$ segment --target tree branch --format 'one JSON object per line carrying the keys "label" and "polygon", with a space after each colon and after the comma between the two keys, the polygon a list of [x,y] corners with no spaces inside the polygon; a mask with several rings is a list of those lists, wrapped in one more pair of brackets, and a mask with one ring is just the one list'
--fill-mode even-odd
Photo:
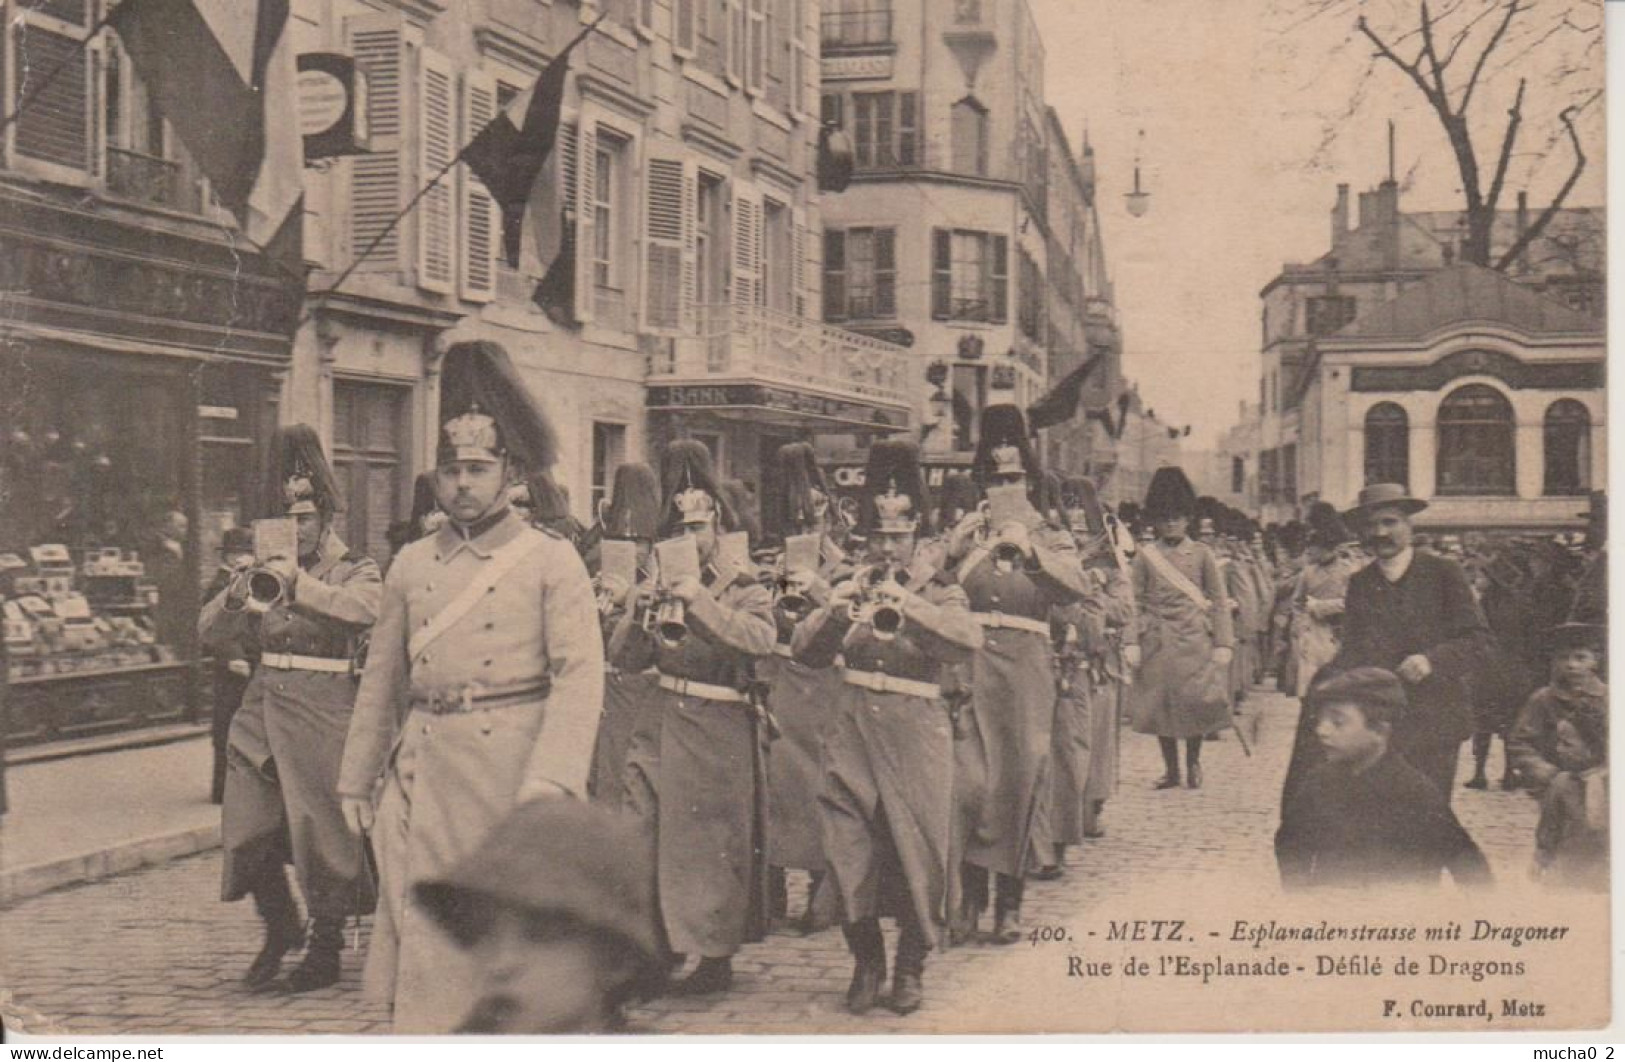
{"label": "tree branch", "polygon": [[1488,60],[1499,44],[1521,9],[1520,0],[1509,0],[1505,17],[1487,42],[1475,65],[1473,70],[1465,85],[1458,113],[1465,113]]}
{"label": "tree branch", "polygon": [[1437,94],[1442,98],[1449,99],[1443,78],[1443,69],[1435,45],[1433,30],[1433,22],[1430,7],[1427,0],[1422,0],[1420,7],[1420,22],[1423,44],[1418,60],[1419,66],[1422,58],[1426,58],[1430,64],[1432,78]]}
{"label": "tree branch", "polygon": [[1365,17],[1361,15],[1356,24],[1357,28],[1377,47],[1378,55],[1390,62],[1409,76],[1434,108],[1444,114],[1448,114],[1449,100],[1437,98],[1433,88],[1422,75],[1418,66],[1404,61],[1371,29]]}
{"label": "tree branch", "polygon": [[1527,81],[1520,79],[1514,103],[1508,113],[1509,117],[1497,165],[1485,203],[1487,209],[1493,212],[1497,206],[1511,159],[1514,146],[1522,119],[1521,109]]}
{"label": "tree branch", "polygon": [[1452,44],[1450,50],[1444,59],[1442,65],[1447,67],[1453,62],[1462,46],[1470,39],[1472,32],[1480,22],[1495,10],[1493,7],[1486,7],[1473,17],[1462,27]]}
{"label": "tree branch", "polygon": [[1573,108],[1566,108],[1559,116],[1567,130],[1575,153],[1574,166],[1565,182],[1551,202],[1530,226],[1497,261],[1495,267],[1499,272],[1507,269],[1544,230],[1556,215],[1581,176],[1587,161],[1579,135],[1573,120]]}

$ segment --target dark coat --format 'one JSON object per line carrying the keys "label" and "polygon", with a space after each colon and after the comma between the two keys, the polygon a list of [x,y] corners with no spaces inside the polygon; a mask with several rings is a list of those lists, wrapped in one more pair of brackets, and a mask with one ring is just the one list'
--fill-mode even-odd
{"label": "dark coat", "polygon": [[1325,763],[1308,775],[1294,799],[1286,803],[1274,844],[1284,887],[1290,889],[1322,886],[1349,887],[1396,884],[1438,885],[1440,871],[1448,869],[1458,885],[1488,884],[1490,877],[1487,861],[1432,783],[1402,758],[1390,752],[1358,775],[1339,763]]}
{"label": "dark coat", "polygon": [[1425,655],[1433,672],[1419,684],[1406,686],[1410,709],[1394,731],[1394,747],[1402,753],[1409,748],[1459,743],[1475,729],[1467,680],[1487,661],[1489,630],[1463,570],[1455,561],[1418,549],[1403,577],[1390,584],[1375,561],[1351,576],[1346,597],[1343,644],[1331,667],[1340,671],[1367,665],[1394,671],[1411,654]]}

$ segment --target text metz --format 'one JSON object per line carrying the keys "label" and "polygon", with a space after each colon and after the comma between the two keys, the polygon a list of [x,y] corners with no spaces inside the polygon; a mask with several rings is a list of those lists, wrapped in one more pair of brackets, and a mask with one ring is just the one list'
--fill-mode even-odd
{"label": "text metz", "polygon": [[1185,921],[1181,920],[1138,920],[1118,922],[1114,920],[1108,922],[1107,941],[1182,941],[1187,939],[1184,934]]}

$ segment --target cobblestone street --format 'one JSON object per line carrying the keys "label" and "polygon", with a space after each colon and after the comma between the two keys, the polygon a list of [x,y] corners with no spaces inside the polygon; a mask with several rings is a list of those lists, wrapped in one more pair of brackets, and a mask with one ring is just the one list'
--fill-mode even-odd
{"label": "cobblestone street", "polygon": [[[333,989],[296,997],[248,994],[236,982],[260,943],[251,905],[218,903],[219,851],[136,873],[27,900],[0,914],[0,985],[40,1033],[354,1034],[387,1032],[387,1012],[362,998],[359,987],[360,951],[347,952],[345,979]],[[1255,880],[1264,891],[1274,887],[1271,842],[1297,703],[1258,689],[1248,705],[1264,714],[1254,756],[1247,759],[1233,732],[1204,751],[1205,789],[1158,792],[1150,788],[1161,766],[1154,740],[1124,732],[1122,788],[1106,810],[1107,836],[1071,853],[1065,878],[1028,886],[1027,926],[1065,923],[1159,885],[1216,880],[1225,890]],[[881,1010],[859,1019],[841,1009],[851,967],[838,929],[803,938],[781,931],[737,957],[735,989],[712,1000],[662,1000],[635,1013],[637,1025],[646,1031],[720,1034],[752,1032],[864,1034],[930,1032],[974,997],[980,984],[1027,946],[958,948],[933,956],[926,973],[927,1004],[907,1019]],[[1536,805],[1524,794],[1459,789],[1453,802],[1502,880],[1521,877],[1532,843]],[[1490,777],[1499,778],[1501,751],[1497,745]]]}

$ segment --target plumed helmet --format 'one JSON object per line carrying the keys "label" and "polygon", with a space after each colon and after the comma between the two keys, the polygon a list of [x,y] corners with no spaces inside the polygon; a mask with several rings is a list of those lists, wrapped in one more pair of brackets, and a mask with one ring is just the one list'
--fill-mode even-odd
{"label": "plumed helmet", "polygon": [[719,531],[734,530],[738,525],[722,493],[710,452],[703,443],[693,439],[677,439],[668,444],[662,454],[660,468],[663,498],[657,538],[666,538],[678,533],[685,522],[703,521],[712,517],[720,517]]}
{"label": "plumed helmet", "polygon": [[781,541],[786,537],[811,531],[826,514],[832,499],[824,476],[817,463],[813,446],[803,442],[785,444],[777,450],[774,463],[775,490],[768,494],[770,503],[763,515],[766,533],[773,541]]}
{"label": "plumed helmet", "polygon": [[1155,471],[1148,489],[1143,508],[1144,519],[1152,522],[1174,516],[1196,516],[1197,494],[1183,470],[1175,466],[1162,466]]}
{"label": "plumed helmet", "polygon": [[439,422],[441,429],[436,461],[443,464],[455,460],[495,460],[510,454],[530,477],[553,466],[558,450],[555,435],[541,408],[502,346],[486,340],[453,344],[445,355],[442,373]]}
{"label": "plumed helmet", "polygon": [[982,412],[979,437],[973,461],[973,473],[978,483],[985,488],[995,475],[1022,475],[1028,478],[1030,487],[1036,488],[1040,464],[1029,439],[1024,416],[1020,408],[1012,404],[988,405]]}
{"label": "plumed helmet", "polygon": [[1342,517],[1332,505],[1323,501],[1318,501],[1312,504],[1305,517],[1308,543],[1327,549],[1332,549],[1342,544],[1353,541],[1354,537]]}
{"label": "plumed helmet", "polygon": [[918,445],[904,439],[881,439],[872,444],[868,454],[860,516],[860,526],[867,533],[891,531],[896,532],[917,528],[919,534],[929,534],[932,525],[929,496],[920,465]]}
{"label": "plumed helmet", "polygon": [[642,463],[626,463],[617,467],[613,477],[610,497],[604,502],[600,514],[604,537],[616,539],[653,540],[656,536],[660,513],[660,488],[655,472],[649,465]]}
{"label": "plumed helmet", "polygon": [[319,512],[328,516],[343,509],[342,494],[315,430],[307,424],[293,424],[278,429],[273,445],[277,471],[275,485],[278,495],[275,504],[267,507],[267,511],[290,515]]}

